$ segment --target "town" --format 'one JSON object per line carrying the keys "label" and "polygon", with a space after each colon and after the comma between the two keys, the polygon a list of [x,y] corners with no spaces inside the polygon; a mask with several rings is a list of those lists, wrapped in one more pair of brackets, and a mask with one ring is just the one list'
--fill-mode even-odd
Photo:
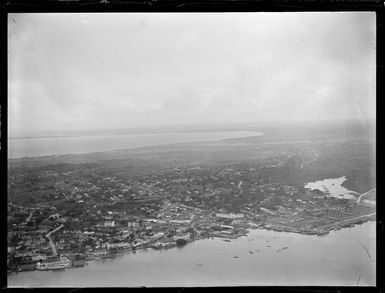
{"label": "town", "polygon": [[[287,155],[273,155],[269,159],[258,162],[249,161],[214,164],[203,164],[194,162],[176,163],[162,169],[135,176],[127,176],[118,168],[107,168],[101,163],[72,164],[68,163],[14,167],[9,169],[8,194],[8,271],[39,270],[50,270],[84,266],[85,262],[99,259],[114,258],[117,254],[146,248],[165,249],[184,246],[190,242],[209,237],[220,237],[227,241],[246,235],[250,229],[265,229],[313,235],[323,235],[334,229],[338,229],[371,220],[376,220],[375,187],[352,199],[336,198],[323,191],[304,188],[305,172],[309,173],[317,161],[327,157],[327,153],[315,148],[302,147],[300,155],[287,152],[291,145],[282,145]],[[271,144],[264,147],[271,149]]]}

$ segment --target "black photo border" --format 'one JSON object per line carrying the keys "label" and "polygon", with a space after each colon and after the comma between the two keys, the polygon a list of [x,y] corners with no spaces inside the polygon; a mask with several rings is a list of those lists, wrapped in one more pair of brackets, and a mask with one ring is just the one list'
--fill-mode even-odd
{"label": "black photo border", "polygon": [[[384,97],[384,39],[385,35],[384,22],[385,2],[376,0],[351,0],[321,1],[311,0],[305,1],[273,0],[140,0],[16,0],[4,0],[0,5],[0,43],[1,55],[0,59],[1,77],[0,91],[1,103],[1,143],[0,147],[1,155],[1,194],[0,198],[1,248],[0,259],[1,263],[0,284],[1,290],[51,290],[51,288],[22,289],[18,288],[7,288],[6,262],[7,248],[7,152],[7,92],[7,77],[8,67],[7,35],[8,13],[40,13],[109,12],[170,12],[174,13],[185,12],[194,12],[198,13],[211,12],[307,12],[367,11],[376,12],[376,98],[377,102],[376,111],[376,151],[376,178],[380,178],[383,159],[381,137],[378,132],[381,128],[382,115],[378,110]],[[381,195],[382,186],[378,184],[377,209],[377,281],[375,287],[330,287],[326,286],[286,287],[216,287],[194,288],[145,288],[152,290],[164,289],[168,291],[181,292],[195,290],[237,290],[255,292],[255,291],[284,292],[384,292],[385,277],[384,268],[384,206],[385,199]],[[104,290],[128,290],[127,288],[56,288],[54,290],[66,292]],[[129,290],[138,290],[142,288],[129,288]]]}

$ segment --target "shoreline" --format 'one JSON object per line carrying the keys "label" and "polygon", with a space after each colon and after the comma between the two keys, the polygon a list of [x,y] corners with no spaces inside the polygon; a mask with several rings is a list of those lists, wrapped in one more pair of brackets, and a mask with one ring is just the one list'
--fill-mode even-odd
{"label": "shoreline", "polygon": [[[125,147],[120,147],[109,149],[104,149],[93,151],[80,152],[68,153],[56,153],[43,155],[21,156],[14,156],[10,157],[8,152],[8,163],[14,161],[31,160],[46,159],[69,156],[75,155],[76,156],[100,154],[119,151],[139,150],[143,148],[159,147],[163,146],[183,144],[196,143],[207,143],[220,141],[225,140],[242,138],[255,137],[261,136],[266,134],[259,131],[249,131],[245,130],[243,131],[218,131],[186,132],[189,134],[203,134],[205,135],[209,134],[228,133],[241,133],[241,136],[217,138],[213,139],[208,139],[185,141],[184,140],[180,141],[161,143],[154,143],[146,144],[141,146]],[[20,140],[34,140],[59,139],[82,138],[93,138],[109,136],[113,137],[115,136],[119,137],[126,136],[133,136],[143,135],[147,136],[156,135],[174,135],[182,135],[187,133],[181,131],[179,132],[170,132],[148,133],[126,134],[116,134],[97,135],[75,136],[41,137],[43,138],[18,138],[8,139],[13,141]]]}
{"label": "shoreline", "polygon": [[[182,249],[192,243],[197,242],[201,240],[214,239],[214,238],[223,239],[223,241],[231,242],[244,236],[246,237],[249,236],[250,232],[257,231],[274,232],[278,233],[295,234],[299,234],[303,236],[309,236],[324,237],[330,234],[331,231],[337,232],[348,229],[360,226],[366,223],[372,223],[376,224],[376,220],[369,219],[363,222],[353,223],[348,224],[343,226],[339,226],[335,228],[329,230],[325,233],[306,233],[299,231],[297,232],[285,230],[278,230],[264,227],[256,228],[243,228],[240,233],[229,235],[231,237],[218,236],[222,234],[213,232],[206,236],[201,237],[189,240],[186,244],[180,246],[176,244],[171,245],[159,248],[154,248],[153,245],[156,241],[146,244],[146,246],[141,246],[133,248],[132,247],[119,250],[113,254],[107,259],[113,259],[119,255],[123,255],[129,253],[136,253],[136,251],[144,250],[148,249],[156,251],[163,250],[169,250],[177,248]],[[99,257],[95,257],[91,259],[84,258],[84,265],[80,266],[72,266],[65,269],[70,269],[84,267],[89,262],[102,260],[108,258]],[[15,273],[24,273],[38,270],[36,268],[33,270],[8,270],[7,275]],[[356,239],[351,239],[359,242],[362,247],[364,247],[369,256],[366,246]],[[372,261],[370,256],[369,259]]]}

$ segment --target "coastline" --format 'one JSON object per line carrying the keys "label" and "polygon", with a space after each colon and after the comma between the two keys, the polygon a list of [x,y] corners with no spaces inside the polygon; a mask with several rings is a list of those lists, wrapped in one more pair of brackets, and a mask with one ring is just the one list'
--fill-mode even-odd
{"label": "coastline", "polygon": [[[68,136],[33,138],[13,138],[8,141],[13,143],[8,148],[8,160],[17,161],[32,159],[34,160],[52,158],[75,155],[89,155],[128,150],[137,150],[143,148],[192,143],[213,142],[225,140],[252,137],[264,135],[262,132],[245,130],[246,131],[226,131],[178,132],[142,133],[132,134],[115,134],[103,135],[81,136]],[[29,149],[17,149],[24,146],[18,145],[18,142],[27,141]],[[63,149],[63,144],[67,145]],[[9,150],[13,148],[13,153]],[[76,144],[72,143],[77,140]]]}
{"label": "coastline", "polygon": [[[332,228],[328,230],[318,231],[313,231],[311,230],[307,231],[303,231],[291,229],[284,229],[286,228],[279,229],[275,228],[267,227],[263,225],[257,228],[249,228],[243,227],[238,233],[234,234],[226,234],[219,232],[212,232],[205,236],[200,236],[193,239],[189,239],[184,245],[179,246],[176,244],[168,245],[161,247],[155,247],[156,240],[136,247],[132,247],[121,249],[119,249],[113,253],[110,253],[108,257],[101,256],[97,257],[89,258],[86,257],[84,260],[85,263],[92,261],[109,258],[113,258],[119,255],[124,254],[128,252],[132,253],[136,253],[137,251],[150,249],[153,250],[166,250],[178,248],[181,249],[185,246],[195,242],[203,240],[208,239],[218,238],[228,242],[238,239],[242,237],[248,237],[251,232],[256,231],[260,231],[295,234],[303,236],[311,236],[324,237],[330,234],[331,231],[337,232],[341,230],[352,228],[362,225],[366,223],[376,223],[376,219],[369,218],[368,220],[355,222],[342,225],[337,224]],[[8,270],[7,273],[22,273],[26,271],[15,270]],[[66,269],[78,268],[83,266],[71,266]],[[361,243],[365,249],[368,254],[367,248]],[[32,270],[25,270],[30,271]]]}
{"label": "coastline", "polygon": [[[300,235],[289,232],[279,232],[263,229],[250,229],[248,234],[228,242],[216,237],[203,238],[192,242],[181,248],[167,249],[155,249],[147,248],[139,249],[135,252],[130,251],[119,253],[114,259],[101,259],[93,261],[87,261],[85,266],[75,270],[67,269],[56,272],[16,272],[8,273],[8,283],[10,287],[53,287],[63,284],[67,286],[82,287],[98,286],[102,274],[109,273],[105,277],[112,286],[149,286],[199,286],[199,284],[222,285],[234,285],[248,283],[254,285],[265,285],[269,282],[281,285],[305,285],[314,278],[319,285],[327,285],[326,280],[330,280],[330,284],[351,285],[356,284],[357,278],[362,275],[359,286],[372,285],[375,272],[374,262],[368,258],[365,249],[371,254],[375,254],[374,242],[365,235],[371,235],[375,241],[375,234],[373,228],[376,222],[372,221],[346,228],[322,236],[314,235]],[[300,278],[278,279],[276,274],[268,274],[272,270],[284,270],[290,266],[295,271],[301,272]],[[292,259],[297,259],[308,262],[312,261],[314,257],[321,260],[316,267],[312,267],[307,271],[302,271],[302,265],[292,263]],[[177,282],[173,281],[175,276],[168,275],[168,270],[176,268]],[[328,262],[336,262],[337,268],[330,267]],[[363,270],[360,274],[357,270],[357,261]],[[158,261],[168,259],[160,268]],[[220,279],[223,274],[227,276],[226,282]],[[159,279],[150,278],[154,274],[159,275]],[[258,272],[254,279],[253,268]],[[349,267],[349,273],[343,270]],[[239,258],[247,263],[239,262]],[[329,246],[334,248],[329,252]],[[230,269],[229,264],[235,267]]]}

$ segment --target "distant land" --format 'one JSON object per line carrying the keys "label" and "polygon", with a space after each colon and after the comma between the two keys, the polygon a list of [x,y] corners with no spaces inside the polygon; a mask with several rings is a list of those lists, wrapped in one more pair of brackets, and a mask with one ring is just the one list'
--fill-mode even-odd
{"label": "distant land", "polygon": [[189,132],[209,132],[232,131],[258,131],[265,128],[289,127],[292,129],[296,127],[303,128],[335,126],[341,126],[346,125],[362,127],[374,127],[376,121],[367,120],[363,121],[357,120],[327,120],[318,122],[310,121],[286,121],[264,122],[240,123],[201,124],[171,125],[147,127],[130,127],[110,129],[94,129],[72,130],[50,131],[44,131],[32,132],[27,134],[22,132],[8,133],[8,139],[32,138],[63,137],[90,136],[95,135],[113,135],[136,134],[152,133]]}

